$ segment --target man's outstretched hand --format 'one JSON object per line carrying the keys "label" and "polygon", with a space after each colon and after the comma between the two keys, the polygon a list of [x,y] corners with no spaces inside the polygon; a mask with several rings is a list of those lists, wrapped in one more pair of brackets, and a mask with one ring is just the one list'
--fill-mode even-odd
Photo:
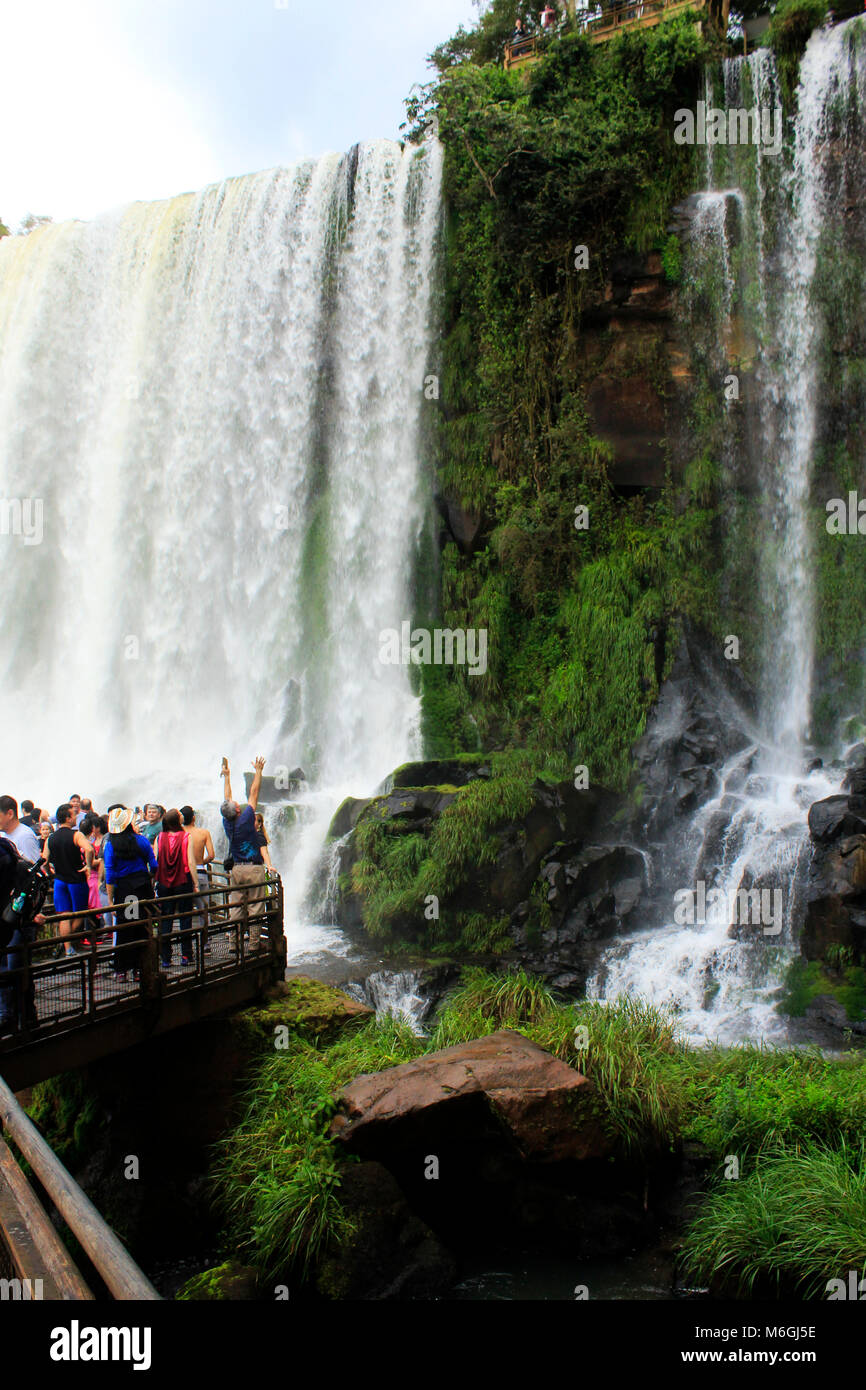
{"label": "man's outstretched hand", "polygon": [[257,773],[262,773],[267,760],[263,757],[258,757],[254,759],[253,765]]}

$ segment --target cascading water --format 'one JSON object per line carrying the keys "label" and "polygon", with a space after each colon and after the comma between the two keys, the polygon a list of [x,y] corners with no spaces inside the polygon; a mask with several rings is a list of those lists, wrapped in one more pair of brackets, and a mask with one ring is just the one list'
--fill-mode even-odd
{"label": "cascading water", "polygon": [[380,140],[316,161],[236,179],[162,203],[138,204],[88,224],[70,222],[0,242],[0,497],[41,503],[42,543],[8,535],[0,687],[4,728],[17,734],[4,750],[6,788],[52,806],[74,787],[102,801],[115,790],[127,801],[212,803],[220,801],[219,764],[223,752],[232,757],[235,796],[254,753],[268,756],[270,772],[302,766],[310,783],[295,815],[278,816],[273,852],[286,877],[289,940],[330,816],[344,794],[367,794],[391,768],[418,752],[418,705],[405,668],[379,663],[379,631],[411,617],[413,572],[427,522],[420,430],[440,202],[441,150],[434,140],[418,148]]}
{"label": "cascading water", "polygon": [[406,970],[402,971],[375,971],[362,982],[351,982],[346,985],[346,992],[375,1010],[377,1016],[392,1016],[405,1022],[415,1034],[421,1036],[424,1032],[423,1024],[432,1001],[419,993],[420,976],[418,971]]}
{"label": "cascading water", "polygon": [[[600,998],[633,992],[678,1008],[684,1029],[697,1038],[774,1037],[785,1032],[773,1003],[796,939],[809,846],[806,815],[810,804],[836,790],[839,778],[803,767],[812,716],[815,623],[813,466],[819,406],[817,362],[822,329],[815,287],[819,250],[827,236],[845,237],[845,226],[833,195],[843,143],[845,101],[865,109],[866,63],[858,20],[813,34],[802,60],[793,137],[789,152],[773,155],[763,144],[709,146],[710,188],[694,201],[692,259],[715,260],[714,333],[722,358],[731,339],[747,317],[755,346],[756,406],[752,413],[750,464],[759,486],[754,556],[760,571],[762,660],[757,721],[742,715],[749,746],[721,769],[719,793],[699,810],[683,834],[661,851],[671,899],[660,923],[605,950],[587,990]],[[725,107],[776,109],[781,103],[773,56],[765,51],[723,64]],[[715,890],[715,910],[693,920],[672,910],[677,890],[694,894]],[[781,893],[778,921],[745,895],[762,889]],[[730,469],[735,451],[730,427],[720,447],[723,469]]]}

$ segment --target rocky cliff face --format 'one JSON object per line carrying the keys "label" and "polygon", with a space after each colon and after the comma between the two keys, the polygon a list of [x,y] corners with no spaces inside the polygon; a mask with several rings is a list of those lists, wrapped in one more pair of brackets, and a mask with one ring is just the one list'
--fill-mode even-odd
{"label": "rocky cliff face", "polygon": [[[593,433],[612,450],[607,476],[619,489],[657,489],[663,485],[668,458],[666,443],[680,434],[678,423],[690,382],[689,358],[676,308],[676,289],[666,277],[660,253],[653,251],[645,255],[621,254],[614,257],[603,290],[591,300],[582,320],[579,350],[579,360]],[[676,473],[684,460],[673,459]]]}

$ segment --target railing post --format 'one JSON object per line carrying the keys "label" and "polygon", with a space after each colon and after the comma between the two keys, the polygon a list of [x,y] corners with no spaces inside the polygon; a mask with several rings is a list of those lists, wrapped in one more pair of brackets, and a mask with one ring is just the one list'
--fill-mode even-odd
{"label": "railing post", "polygon": [[94,1018],[96,1012],[96,984],[95,980],[96,968],[96,958],[98,931],[98,927],[95,923],[87,959],[87,984],[89,999],[87,1012]]}
{"label": "railing post", "polygon": [[243,960],[245,953],[245,939],[250,930],[249,900],[248,893],[250,885],[244,884],[238,886],[242,896],[242,911],[241,948],[240,959]]}
{"label": "railing post", "polygon": [[160,921],[151,922],[151,928],[142,948],[140,972],[140,992],[143,1000],[156,998],[160,991],[160,974],[158,966],[158,956],[160,944],[157,933],[160,929]]}

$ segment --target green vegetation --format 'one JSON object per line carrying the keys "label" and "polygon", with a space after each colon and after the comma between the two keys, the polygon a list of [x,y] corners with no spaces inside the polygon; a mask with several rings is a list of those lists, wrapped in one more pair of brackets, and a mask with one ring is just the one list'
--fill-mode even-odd
{"label": "green vegetation", "polygon": [[849,1020],[860,1021],[866,1018],[866,970],[861,966],[852,964],[849,958],[840,954],[848,949],[836,945],[829,948],[827,962],[807,961],[799,957],[793,961],[786,974],[784,1011],[792,1017],[802,1017],[813,1000],[820,995],[830,995],[842,1005]]}
{"label": "green vegetation", "polygon": [[[830,1059],[816,1050],[786,1052],[764,1047],[689,1049],[678,1036],[670,1015],[639,1000],[623,1000],[609,1006],[592,1001],[566,1002],[521,969],[499,976],[472,966],[442,1004],[432,1036],[421,1040],[395,1019],[372,1020],[325,1048],[294,1035],[287,1049],[263,1060],[251,1086],[244,1120],[222,1144],[214,1174],[216,1192],[228,1220],[227,1247],[259,1271],[261,1279],[309,1277],[322,1256],[332,1260],[353,1236],[353,1221],[341,1204],[341,1178],[346,1160],[326,1136],[338,1090],[357,1074],[374,1072],[506,1027],[515,1029],[593,1079],[620,1156],[650,1159],[687,1139],[699,1143],[715,1162],[718,1180],[684,1242],[689,1271],[695,1278],[721,1277],[735,1289],[772,1286],[784,1291],[793,1277],[803,1297],[819,1292],[817,1281],[863,1265],[866,1240],[864,1156],[860,1144],[866,1118],[866,1056],[860,1053]],[[726,1182],[722,1175],[730,1154],[739,1158],[741,1178]]]}
{"label": "green vegetation", "polygon": [[835,1144],[857,1138],[862,1133],[866,1114],[866,1057],[861,1053],[830,1060],[817,1049],[791,1051],[757,1046],[746,1046],[727,1049],[714,1048],[686,1053],[681,1064],[681,1077],[688,1091],[689,1120],[685,1132],[721,1157],[731,1152],[743,1159],[783,1142],[794,1147],[807,1141]]}
{"label": "green vegetation", "polygon": [[[358,858],[352,870],[351,888],[361,896],[364,927],[373,938],[393,938],[395,933],[424,934],[425,948],[435,946],[438,950],[499,951],[511,946],[503,923],[468,910],[461,914],[453,902],[469,879],[476,877],[479,869],[493,863],[502,845],[496,830],[525,816],[533,802],[533,767],[530,757],[522,752],[490,755],[491,778],[474,780],[461,788],[436,788],[454,795],[454,800],[438,816],[429,835],[407,831],[399,819],[385,818],[385,798],[375,798],[360,816],[355,833]],[[438,921],[425,918],[425,901],[431,894],[441,901]]]}
{"label": "green vegetation", "polygon": [[281,1272],[304,1276],[327,1245],[347,1239],[352,1229],[339,1201],[340,1169],[336,1153],[326,1134],[336,1092],[359,1072],[380,1070],[409,1060],[423,1050],[423,1043],[402,1023],[390,1019],[370,1022],[357,1032],[343,1037],[325,1052],[296,1035],[288,1047],[263,1063],[254,1081],[245,1118],[223,1144],[213,1175],[220,1204],[226,1215],[231,1245],[252,1258],[267,1279]]}
{"label": "green vegetation", "polygon": [[769,44],[779,56],[793,54],[799,58],[812,32],[826,21],[829,9],[828,0],[779,0],[774,9],[768,32]]}
{"label": "green vegetation", "polygon": [[[500,63],[519,5],[496,0],[471,32],[462,31],[432,56],[441,77],[406,104],[415,132],[435,113],[445,149],[445,331],[440,368],[442,399],[435,407],[439,490],[482,515],[480,540],[472,556],[447,545],[441,567],[442,619],[448,626],[487,629],[489,671],[479,679],[455,667],[424,678],[424,730],[430,755],[490,747],[560,748],[568,759],[587,764],[594,780],[625,786],[631,750],[658,689],[656,641],[685,612],[709,620],[714,610],[714,567],[710,557],[711,502],[684,511],[677,488],[624,498],[609,483],[610,448],[595,436],[585,391],[600,365],[581,343],[584,318],[600,304],[612,259],[623,252],[656,253],[669,281],[683,274],[678,242],[666,232],[671,204],[690,187],[692,152],[672,143],[673,110],[694,99],[708,45],[686,18],[597,47],[574,29],[554,39],[530,72],[507,74]],[[668,375],[662,355],[631,365],[625,356],[614,370],[622,375],[639,370],[663,391]],[[575,507],[589,507],[589,530],[575,530]],[[588,270],[577,269],[577,246],[588,248]]]}
{"label": "green vegetation", "polygon": [[861,1143],[834,1148],[812,1144],[799,1151],[781,1147],[763,1157],[757,1168],[715,1191],[695,1221],[684,1244],[685,1268],[690,1278],[711,1281],[726,1292],[748,1296],[826,1298],[829,1280],[847,1277],[849,1270],[866,1273],[866,1146]]}
{"label": "green vegetation", "polygon": [[177,1292],[176,1299],[182,1301],[236,1300],[248,1297],[251,1289],[255,1287],[255,1272],[244,1267],[231,1260],[227,1260],[220,1264],[192,1277]]}
{"label": "green vegetation", "polygon": [[88,1083],[86,1071],[76,1071],[55,1076],[32,1087],[32,1099],[27,1111],[62,1163],[72,1169],[87,1161],[98,1146],[101,1132],[105,1127],[105,1116],[100,1110],[96,1094]]}

